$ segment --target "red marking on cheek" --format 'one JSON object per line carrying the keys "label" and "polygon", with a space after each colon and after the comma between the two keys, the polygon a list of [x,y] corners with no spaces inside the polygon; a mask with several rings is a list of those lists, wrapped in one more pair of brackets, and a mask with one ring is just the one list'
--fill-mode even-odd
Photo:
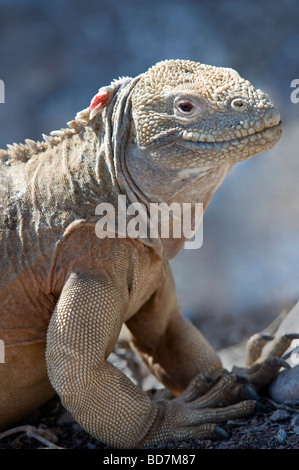
{"label": "red marking on cheek", "polygon": [[89,109],[89,112],[96,108],[99,109],[104,106],[107,101],[109,97],[109,93],[107,92],[99,92],[99,93],[95,95],[91,101]]}

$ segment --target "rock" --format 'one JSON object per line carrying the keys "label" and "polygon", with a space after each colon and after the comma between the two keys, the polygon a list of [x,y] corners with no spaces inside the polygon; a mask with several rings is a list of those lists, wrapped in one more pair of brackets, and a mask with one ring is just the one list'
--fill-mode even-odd
{"label": "rock", "polygon": [[290,418],[291,416],[291,415],[288,411],[284,410],[277,410],[270,416],[270,420],[273,422],[276,422],[286,420]]}
{"label": "rock", "polygon": [[97,445],[96,447],[96,444],[89,442],[86,444],[86,447],[89,449],[96,449]]}
{"label": "rock", "polygon": [[61,414],[57,420],[57,424],[61,426],[63,426],[67,424],[73,424],[75,421],[74,417],[72,416],[70,412],[66,412],[62,414]]}
{"label": "rock", "polygon": [[287,435],[284,429],[282,428],[280,428],[277,435],[277,441],[281,444],[285,443],[286,439],[287,439]]}
{"label": "rock", "polygon": [[299,426],[296,426],[294,429],[294,433],[297,435],[299,435]]}
{"label": "rock", "polygon": [[75,432],[80,432],[82,431],[82,427],[76,422],[72,425],[72,430]]}
{"label": "rock", "polygon": [[291,421],[291,426],[294,427],[298,426],[299,429],[299,414],[298,414],[294,416]]}
{"label": "rock", "polygon": [[299,401],[299,365],[297,365],[290,369],[286,369],[281,372],[278,376],[272,383],[269,388],[270,397],[275,401],[279,403],[283,403],[285,401]]}

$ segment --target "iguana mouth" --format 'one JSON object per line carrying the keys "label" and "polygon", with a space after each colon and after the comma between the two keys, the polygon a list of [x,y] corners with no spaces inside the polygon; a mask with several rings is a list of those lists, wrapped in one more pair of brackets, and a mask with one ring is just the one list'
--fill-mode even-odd
{"label": "iguana mouth", "polygon": [[[271,141],[277,141],[281,134],[281,120],[278,124],[265,128],[262,130],[244,136],[232,137],[231,139],[221,140],[207,140],[201,139],[198,131],[193,132],[185,130],[178,133],[173,129],[157,136],[152,139],[146,145],[142,145],[141,148],[145,149],[149,149],[153,146],[159,145],[160,146],[167,146],[169,143],[174,144],[191,146],[194,148],[211,148],[223,149],[232,145],[237,147],[238,145],[257,143],[258,141],[261,145]],[[168,142],[170,138],[172,142]]]}
{"label": "iguana mouth", "polygon": [[209,138],[201,138],[200,132],[196,131],[194,132],[185,130],[181,135],[182,139],[180,140],[190,143],[198,144],[212,147],[216,145],[218,147],[222,147],[226,145],[240,145],[240,143],[251,143],[261,141],[261,143],[266,143],[262,140],[267,141],[271,140],[277,136],[275,135],[281,134],[281,122],[275,126],[267,127],[260,131],[251,134],[243,135],[224,140]]}

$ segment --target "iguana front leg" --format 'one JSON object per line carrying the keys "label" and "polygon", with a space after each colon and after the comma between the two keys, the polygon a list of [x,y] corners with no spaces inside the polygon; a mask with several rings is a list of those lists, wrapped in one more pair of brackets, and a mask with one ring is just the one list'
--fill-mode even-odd
{"label": "iguana front leg", "polygon": [[156,407],[147,395],[141,391],[122,373],[106,360],[115,345],[122,325],[127,303],[125,284],[122,289],[106,275],[99,278],[88,277],[83,275],[71,274],[63,289],[48,328],[46,357],[49,378],[54,388],[60,396],[62,403],[73,415],[78,422],[91,434],[114,447],[134,447],[146,433],[155,419]]}
{"label": "iguana front leg", "polygon": [[[47,339],[47,351],[46,355],[49,378],[54,388],[60,396],[63,404],[74,416],[77,421],[91,434],[100,440],[114,447],[127,448],[138,447],[171,439],[180,439],[194,437],[210,437],[215,434],[215,424],[252,411],[255,407],[253,400],[221,409],[199,409],[203,406],[213,407],[218,400],[218,396],[215,392],[206,402],[197,404],[196,400],[191,403],[185,402],[184,397],[173,400],[154,401],[132,383],[123,373],[106,361],[118,337],[126,310],[129,296],[125,286],[125,279],[115,281],[109,276],[94,277],[72,274],[66,282],[50,322]],[[230,382],[228,388],[236,385]],[[165,326],[169,323],[166,315]]]}

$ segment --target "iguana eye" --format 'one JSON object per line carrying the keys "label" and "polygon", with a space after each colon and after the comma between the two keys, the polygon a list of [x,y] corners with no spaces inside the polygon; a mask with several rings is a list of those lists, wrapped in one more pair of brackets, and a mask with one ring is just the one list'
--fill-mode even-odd
{"label": "iguana eye", "polygon": [[197,97],[190,96],[186,93],[181,94],[174,99],[173,108],[174,106],[174,114],[179,118],[186,120],[192,120],[194,119],[203,112],[203,105]]}
{"label": "iguana eye", "polygon": [[180,103],[179,106],[180,110],[185,113],[188,113],[192,111],[194,107],[192,103],[188,102],[182,102],[184,103]]}

